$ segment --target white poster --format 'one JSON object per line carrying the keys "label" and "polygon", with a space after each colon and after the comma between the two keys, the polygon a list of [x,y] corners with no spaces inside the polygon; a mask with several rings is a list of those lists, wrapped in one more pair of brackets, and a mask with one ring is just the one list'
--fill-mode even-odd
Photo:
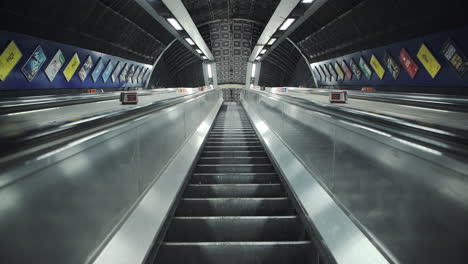
{"label": "white poster", "polygon": [[48,65],[45,70],[45,73],[49,80],[52,82],[61,68],[65,62],[65,59],[60,49],[59,49],[52,59]]}

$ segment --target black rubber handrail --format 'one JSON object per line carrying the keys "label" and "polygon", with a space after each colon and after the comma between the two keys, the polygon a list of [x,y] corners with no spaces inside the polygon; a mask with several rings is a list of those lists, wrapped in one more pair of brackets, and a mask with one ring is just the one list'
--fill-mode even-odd
{"label": "black rubber handrail", "polygon": [[462,155],[464,159],[468,159],[468,131],[441,125],[433,125],[408,119],[393,117],[377,113],[315,102],[286,95],[279,95],[261,91],[247,90],[250,92],[256,93],[279,101],[283,101],[306,109],[311,110],[325,114],[337,119],[364,126],[384,132],[402,139],[406,139],[417,144],[431,148],[458,155]]}
{"label": "black rubber handrail", "polygon": [[5,137],[0,138],[0,167],[10,166],[29,158],[33,156],[37,156],[46,151],[57,148],[67,143],[108,128],[119,125],[154,112],[207,95],[215,91],[209,90],[179,97],[161,100],[147,105],[125,110],[119,110],[86,117],[76,121],[59,123],[51,126],[39,128],[17,136]]}
{"label": "black rubber handrail", "polygon": [[[460,96],[458,97],[441,95],[431,94],[400,93],[365,92],[353,91],[349,90],[348,95],[349,98],[363,100],[404,105],[415,106],[425,108],[444,110],[459,112],[468,112],[468,97]],[[301,88],[293,89],[289,88],[291,92],[314,94],[328,96],[331,90],[310,88]]]}

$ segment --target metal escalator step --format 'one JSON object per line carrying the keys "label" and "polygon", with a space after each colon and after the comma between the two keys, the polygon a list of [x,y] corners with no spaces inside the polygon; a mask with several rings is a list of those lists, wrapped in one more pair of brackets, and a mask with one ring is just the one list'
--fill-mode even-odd
{"label": "metal escalator step", "polygon": [[261,146],[260,142],[259,141],[255,142],[250,142],[240,141],[234,142],[226,141],[216,142],[212,142],[208,141],[205,145],[206,146]]}
{"label": "metal escalator step", "polygon": [[198,164],[267,164],[271,162],[267,156],[262,156],[264,157],[201,157],[199,160]]}
{"label": "metal escalator step", "polygon": [[243,139],[258,139],[257,135],[255,134],[234,134],[230,135],[218,134],[211,134],[208,136],[208,140],[217,139],[234,139],[234,138],[238,139],[242,138]]}
{"label": "metal escalator step", "polygon": [[201,155],[201,157],[266,157],[267,155],[265,151],[203,151]]}
{"label": "metal escalator step", "polygon": [[212,143],[229,142],[253,142],[260,143],[260,140],[257,138],[241,138],[237,137],[235,138],[224,138],[226,139],[218,138],[208,138],[207,143]]}
{"label": "metal escalator step", "polygon": [[305,229],[301,222],[297,216],[230,216],[228,217],[174,217],[168,230],[166,240],[168,242],[221,242],[228,241],[232,242],[237,241],[285,241],[306,240],[307,238]]}
{"label": "metal escalator step", "polygon": [[162,243],[156,263],[164,264],[168,263],[173,264],[232,264],[293,264],[310,264],[317,263],[317,257],[312,242],[308,241],[281,241],[277,242],[211,242],[173,243]]}
{"label": "metal escalator step", "polygon": [[195,183],[202,184],[251,184],[274,183],[278,183],[279,179],[276,173],[194,173],[191,178],[190,183],[197,184]]}
{"label": "metal escalator step", "polygon": [[188,198],[245,198],[268,197],[285,197],[285,192],[280,183],[275,184],[190,184],[186,189],[183,197]]}
{"label": "metal escalator step", "polygon": [[205,146],[204,150],[211,151],[264,151],[264,150],[263,146]]}
{"label": "metal escalator step", "polygon": [[274,168],[272,164],[198,164],[195,169],[195,172],[210,173],[244,173],[265,172],[274,172]]}
{"label": "metal escalator step", "polygon": [[281,198],[183,198],[180,202],[176,210],[176,216],[270,216],[274,215],[278,216],[285,215],[295,215],[295,210],[286,196]]}

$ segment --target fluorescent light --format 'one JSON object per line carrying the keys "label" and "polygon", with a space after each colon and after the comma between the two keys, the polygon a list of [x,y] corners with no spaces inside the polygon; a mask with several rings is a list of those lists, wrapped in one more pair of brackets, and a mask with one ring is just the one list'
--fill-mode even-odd
{"label": "fluorescent light", "polygon": [[302,0],[302,3],[310,3],[314,2],[314,0]]}
{"label": "fluorescent light", "polygon": [[265,54],[266,53],[266,49],[264,49],[259,53],[261,54]]}
{"label": "fluorescent light", "polygon": [[267,44],[268,45],[273,45],[277,39],[275,38],[271,38]]}
{"label": "fluorescent light", "polygon": [[213,89],[213,87],[214,89],[213,84],[211,84],[209,85],[210,89]]}
{"label": "fluorescent light", "polygon": [[251,76],[252,78],[255,77],[256,69],[256,64],[252,64],[252,69]]}
{"label": "fluorescent light", "polygon": [[207,70],[209,79],[210,78],[212,78],[212,71],[211,64],[207,64]]}
{"label": "fluorescent light", "polygon": [[259,56],[254,60],[260,60],[262,57],[263,56]]}
{"label": "fluorescent light", "polygon": [[201,57],[205,60],[209,59],[205,56],[203,56]]}
{"label": "fluorescent light", "polygon": [[285,20],[285,21],[279,29],[280,30],[282,30],[283,31],[288,29],[295,20],[294,18],[289,18]]}
{"label": "fluorescent light", "polygon": [[197,53],[202,54],[203,53],[200,49],[196,49],[196,51]]}
{"label": "fluorescent light", "polygon": [[185,38],[186,41],[191,45],[195,45],[195,44],[191,38]]}
{"label": "fluorescent light", "polygon": [[179,31],[182,30],[183,30],[183,29],[176,19],[172,18],[168,18],[167,20],[175,29]]}

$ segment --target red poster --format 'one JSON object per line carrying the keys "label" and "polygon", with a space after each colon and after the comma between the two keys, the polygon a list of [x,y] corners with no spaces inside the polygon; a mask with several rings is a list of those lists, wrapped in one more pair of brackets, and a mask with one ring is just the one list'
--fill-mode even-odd
{"label": "red poster", "polygon": [[399,60],[401,64],[405,69],[408,73],[413,80],[415,76],[419,69],[419,68],[412,58],[411,57],[405,48],[403,48],[400,53],[399,58]]}
{"label": "red poster", "polygon": [[341,65],[343,69],[344,70],[346,75],[349,80],[353,79],[352,78],[352,73],[345,61],[343,61]]}

